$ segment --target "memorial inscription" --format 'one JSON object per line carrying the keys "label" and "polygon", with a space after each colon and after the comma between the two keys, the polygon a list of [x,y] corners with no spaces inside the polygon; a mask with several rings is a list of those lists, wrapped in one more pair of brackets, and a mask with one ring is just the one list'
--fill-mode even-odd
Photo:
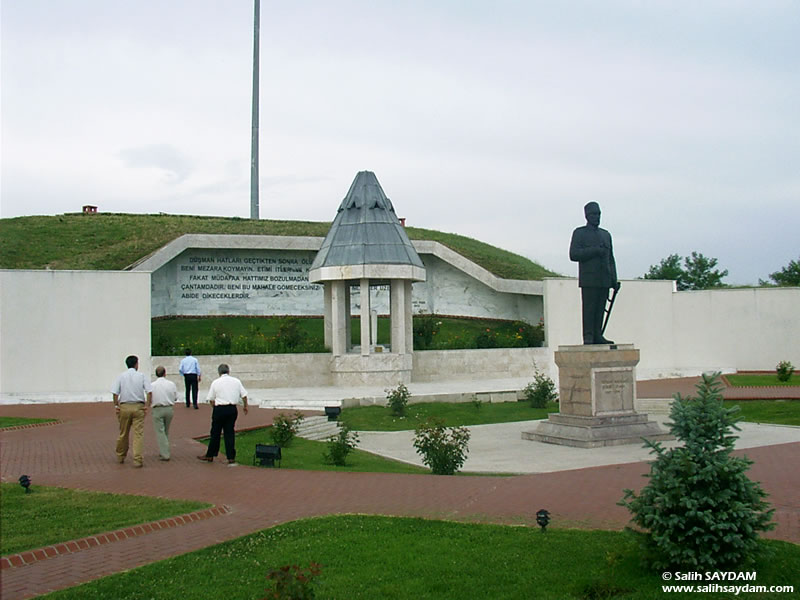
{"label": "memorial inscription", "polygon": [[319,292],[323,286],[309,283],[308,272],[313,258],[307,257],[233,255],[200,255],[184,256],[177,265],[180,296],[181,300],[247,300],[263,295],[274,296],[276,292]]}

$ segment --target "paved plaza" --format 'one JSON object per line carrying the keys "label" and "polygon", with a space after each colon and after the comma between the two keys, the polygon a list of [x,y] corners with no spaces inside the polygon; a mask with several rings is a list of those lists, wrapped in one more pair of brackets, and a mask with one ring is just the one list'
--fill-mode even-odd
{"label": "paved plaza", "polygon": [[[640,488],[646,481],[648,452],[637,445],[594,449],[567,448],[521,440],[518,433],[532,422],[474,427],[466,470],[517,473],[509,477],[409,475],[299,471],[248,467],[229,468],[221,461],[205,465],[194,458],[205,448],[195,438],[208,434],[211,408],[204,404],[197,412],[178,405],[172,427],[172,461],[160,463],[152,424],[148,417],[145,433],[145,469],[134,469],[129,462],[118,465],[113,451],[117,427],[111,403],[88,404],[22,405],[0,406],[0,416],[55,417],[62,423],[0,432],[0,473],[4,482],[15,482],[22,473],[32,476],[33,484],[206,501],[222,509],[214,516],[133,535],[114,541],[104,536],[102,544],[46,558],[44,552],[25,565],[3,567],[1,595],[4,600],[28,598],[214,544],[290,520],[321,515],[351,513],[430,517],[455,520],[523,524],[535,523],[535,511],[543,507],[552,511],[555,527],[622,529],[630,519],[627,510],[616,505],[624,488]],[[800,468],[800,428],[744,424],[738,448],[755,462],[749,473],[769,493],[777,527],[766,536],[800,544]],[[418,464],[408,433],[362,433],[362,448]],[[239,418],[240,429],[269,425],[278,411],[259,409]],[[672,380],[659,383],[653,391],[642,386],[652,398],[669,397],[657,387],[691,389],[691,382]]]}

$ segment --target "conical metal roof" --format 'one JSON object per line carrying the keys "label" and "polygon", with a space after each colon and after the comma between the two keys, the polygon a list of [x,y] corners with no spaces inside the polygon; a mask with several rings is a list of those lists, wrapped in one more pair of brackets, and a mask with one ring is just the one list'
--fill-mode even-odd
{"label": "conical metal roof", "polygon": [[[348,278],[356,272],[352,269],[341,269],[348,267],[406,266],[402,271],[410,275],[398,278],[424,279],[424,266],[395,213],[392,203],[386,196],[374,173],[369,171],[361,171],[356,176],[347,194],[339,206],[337,214],[325,239],[311,266],[310,277],[313,281]],[[384,276],[390,277],[400,272],[395,269],[368,269],[355,269],[364,276],[377,277],[379,273],[388,273]],[[415,269],[423,269],[422,274]]]}

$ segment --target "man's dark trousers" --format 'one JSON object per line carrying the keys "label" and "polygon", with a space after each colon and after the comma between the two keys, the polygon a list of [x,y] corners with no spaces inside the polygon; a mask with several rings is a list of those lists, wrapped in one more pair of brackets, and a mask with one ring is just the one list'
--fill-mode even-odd
{"label": "man's dark trousers", "polygon": [[581,287],[582,301],[583,329],[583,336],[584,344],[593,344],[598,343],[602,338],[602,327],[606,303],[608,296],[609,288],[605,287]]}
{"label": "man's dark trousers", "polygon": [[[187,408],[193,403],[194,407],[196,408],[198,404],[198,393],[199,389],[198,382],[198,375],[194,373],[184,375],[185,389],[185,401]],[[191,394],[191,401],[190,398],[190,392]]]}
{"label": "man's dark trousers", "polygon": [[220,447],[220,434],[223,434],[226,450],[226,456],[229,461],[235,461],[236,454],[235,445],[235,425],[238,415],[238,408],[234,405],[222,405],[213,407],[210,435],[210,440],[206,456],[211,457],[217,457]]}

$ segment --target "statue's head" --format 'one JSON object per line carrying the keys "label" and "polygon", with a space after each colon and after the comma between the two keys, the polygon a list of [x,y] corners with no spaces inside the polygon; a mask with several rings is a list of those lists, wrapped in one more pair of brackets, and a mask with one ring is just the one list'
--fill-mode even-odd
{"label": "statue's head", "polygon": [[593,201],[588,203],[584,207],[584,212],[587,223],[595,227],[599,226],[600,222],[601,212],[598,202]]}

